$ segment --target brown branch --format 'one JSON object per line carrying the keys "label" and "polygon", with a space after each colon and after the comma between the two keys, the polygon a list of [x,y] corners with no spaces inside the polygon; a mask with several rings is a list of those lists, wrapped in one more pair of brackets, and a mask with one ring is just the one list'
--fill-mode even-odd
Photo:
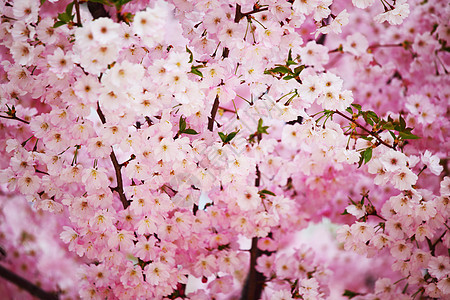
{"label": "brown branch", "polygon": [[214,124],[216,115],[219,107],[219,98],[220,97],[216,96],[211,112],[211,117],[208,117],[208,129],[209,131],[213,131]]}
{"label": "brown branch", "polygon": [[236,111],[226,108],[218,106],[220,107],[218,108],[224,111],[224,112],[228,112],[236,114]]}
{"label": "brown branch", "polygon": [[77,22],[77,26],[81,27],[82,26],[81,19],[80,8],[78,0],[74,0],[74,4],[76,12]]}
{"label": "brown branch", "polygon": [[252,11],[247,12],[242,14],[241,7],[238,3],[236,6],[236,8],[234,22],[237,23],[243,18],[259,12],[266,11],[268,10],[268,7],[266,7],[262,8],[255,5]]}
{"label": "brown branch", "polygon": [[[259,239],[256,237],[252,237],[252,245],[250,251],[250,266],[248,275],[245,284],[241,293],[241,300],[255,300],[260,299],[262,292],[264,288],[264,284],[267,278],[261,273],[256,270],[257,259],[261,256],[264,252],[257,248],[257,244]],[[255,186],[258,187],[260,186],[261,177],[261,173],[257,164],[256,171]],[[261,140],[260,135],[257,140]],[[270,253],[265,252],[269,255]]]}
{"label": "brown branch", "polygon": [[255,269],[257,258],[263,254],[261,250],[257,248],[258,238],[254,237],[252,240],[252,245],[250,251],[250,268],[249,273],[247,277],[246,282],[242,291],[240,300],[256,300],[260,299],[264,286],[264,282],[266,281],[266,277]]}
{"label": "brown branch", "polygon": [[392,149],[396,150],[396,148],[395,147],[390,145],[385,142],[375,133],[367,129],[363,126],[354,120],[348,117],[342,113],[336,110],[337,111],[333,111],[342,117],[350,121],[363,130],[375,138],[382,144]]}
{"label": "brown branch", "polygon": [[33,296],[39,299],[46,300],[56,300],[60,297],[55,293],[46,292],[39,287],[22,277],[16,274],[11,271],[0,265],[0,276],[6,280],[12,283],[21,289],[25,290]]}
{"label": "brown branch", "polygon": [[[129,201],[126,198],[123,187],[123,181],[121,173],[121,169],[122,165],[118,163],[118,162],[117,158],[113,149],[111,149],[111,151],[110,158],[114,167],[117,183],[117,187],[111,189],[119,194],[120,200],[121,201],[124,208],[125,209],[130,205]],[[105,124],[106,120],[105,116],[101,110],[99,105],[97,102],[97,112],[102,123]]]}
{"label": "brown branch", "polygon": [[29,122],[20,118],[16,117],[15,115],[10,117],[8,116],[1,116],[0,114],[0,118],[10,119],[12,120],[16,120],[22,122],[26,124],[29,124]]}

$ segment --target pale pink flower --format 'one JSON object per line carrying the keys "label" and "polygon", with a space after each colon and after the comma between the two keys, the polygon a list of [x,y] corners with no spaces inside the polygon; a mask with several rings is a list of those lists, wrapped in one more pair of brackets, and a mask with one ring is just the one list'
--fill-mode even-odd
{"label": "pale pink flower", "polygon": [[373,19],[377,22],[382,23],[386,21],[387,21],[392,25],[398,25],[402,23],[404,19],[408,16],[410,12],[408,3],[405,2],[408,0],[400,0],[402,1],[397,1],[395,5],[395,8],[387,11],[387,12],[378,15]]}
{"label": "pale pink flower", "polygon": [[36,49],[31,47],[28,43],[18,41],[13,43],[12,48],[11,46],[10,51],[16,63],[22,65],[28,66],[32,64],[34,62],[36,55],[35,50]]}
{"label": "pale pink flower", "polygon": [[65,54],[61,48],[57,48],[54,52],[53,55],[48,56],[48,62],[51,68],[50,69],[54,73],[55,73],[58,78],[64,78],[64,74],[69,73],[72,69],[74,65],[71,56],[71,54],[66,53]]}
{"label": "pale pink flower", "polygon": [[415,265],[421,268],[425,268],[428,264],[428,263],[431,258],[431,254],[429,252],[419,249],[415,249],[412,254],[411,257],[411,262]]}
{"label": "pale pink flower", "polygon": [[432,155],[431,151],[426,150],[421,156],[422,161],[434,175],[439,176],[443,170],[443,166],[441,165],[440,164],[440,160],[438,156],[436,155]]}
{"label": "pale pink flower", "polygon": [[396,241],[398,242],[394,242],[391,246],[390,252],[394,258],[401,260],[405,260],[409,259],[412,253],[411,250],[411,246],[402,241]]}
{"label": "pale pink flower", "polygon": [[103,187],[109,186],[109,182],[108,177],[106,174],[106,169],[100,168],[88,168],[83,171],[81,178],[82,182],[85,184],[88,189],[99,189]]}
{"label": "pale pink flower", "polygon": [[446,277],[441,279],[437,284],[437,286],[444,296],[445,295],[449,295],[450,293],[450,277],[448,276]]}
{"label": "pale pink flower", "polygon": [[415,207],[415,214],[419,219],[423,221],[427,221],[435,216],[437,212],[435,205],[435,202],[425,201],[421,201],[418,206]]}
{"label": "pale pink flower", "polygon": [[138,236],[138,241],[135,246],[134,249],[134,255],[139,258],[145,261],[154,260],[156,259],[157,255],[157,247],[155,247],[156,239],[154,236],[150,236],[147,240],[147,238],[143,236],[139,237]]}
{"label": "pale pink flower", "polygon": [[370,241],[378,250],[380,250],[385,247],[388,247],[391,243],[391,239],[388,235],[381,233],[376,233]]}
{"label": "pale pink flower", "polygon": [[228,293],[231,288],[232,290],[233,284],[233,276],[229,275],[225,275],[227,276],[218,277],[214,280],[212,281],[208,284],[208,288],[209,288],[211,293],[215,295],[219,293]]}
{"label": "pale pink flower", "polygon": [[169,266],[161,262],[153,262],[149,264],[144,268],[144,270],[145,278],[146,282],[152,285],[156,285],[164,283],[169,279],[170,275],[169,270]]}
{"label": "pale pink flower", "polygon": [[389,200],[391,204],[391,206],[395,211],[397,213],[400,215],[409,215],[413,213],[414,206],[409,197],[402,195],[404,194],[399,194],[399,195],[391,197]]}
{"label": "pale pink flower", "polygon": [[313,12],[314,9],[318,6],[320,1],[318,0],[305,1],[303,0],[295,0],[292,6],[293,10],[294,8],[295,13],[308,15]]}
{"label": "pale pink flower", "polygon": [[94,40],[102,44],[110,43],[112,42],[116,42],[119,31],[120,25],[109,18],[102,17],[97,19],[96,19],[89,24],[89,27],[93,35]]}
{"label": "pale pink flower", "polygon": [[17,182],[17,186],[19,190],[22,194],[30,195],[35,193],[39,191],[41,183],[41,179],[32,172],[27,171],[22,175],[18,177]]}
{"label": "pale pink flower", "polygon": [[395,286],[389,278],[379,278],[375,283],[375,293],[378,294],[387,293],[385,294],[390,294],[395,290]]}
{"label": "pale pink flower", "polygon": [[410,229],[409,228],[412,222],[410,218],[391,218],[386,221],[385,226],[386,229],[390,237],[394,238],[395,239],[400,239],[404,238],[405,233],[408,233]]}
{"label": "pale pink flower", "polygon": [[14,17],[27,23],[36,23],[38,19],[39,8],[40,4],[38,0],[18,0],[13,2],[13,13]]}
{"label": "pale pink flower", "polygon": [[108,245],[110,249],[114,249],[119,246],[121,252],[122,251],[128,252],[131,251],[134,247],[134,242],[135,238],[134,236],[134,232],[126,230],[121,230],[116,233],[112,233],[109,239],[108,240]]}
{"label": "pale pink flower", "polygon": [[217,261],[215,256],[213,255],[205,255],[201,254],[197,259],[193,267],[194,275],[197,277],[205,276],[206,277],[213,275],[216,271],[217,267]]}
{"label": "pale pink flower", "polygon": [[260,197],[258,193],[258,189],[255,187],[248,186],[243,189],[243,190],[238,192],[236,196],[236,200],[239,207],[243,210],[249,210],[256,209],[260,205],[261,201]]}
{"label": "pale pink flower", "polygon": [[445,176],[447,177],[444,177],[440,184],[440,194],[443,196],[449,196],[450,194],[450,178],[449,176]]}
{"label": "pale pink flower", "polygon": [[431,227],[427,224],[426,223],[420,225],[416,228],[415,237],[417,241],[421,242],[425,240],[425,238],[430,238],[433,236],[434,232]]}
{"label": "pale pink flower", "polygon": [[367,242],[369,240],[374,236],[375,232],[372,226],[371,226],[364,222],[355,222],[351,227],[351,232],[353,237],[363,242]]}
{"label": "pale pink flower", "polygon": [[270,299],[273,300],[293,300],[292,294],[291,291],[287,290],[279,290],[270,295]]}
{"label": "pale pink flower", "polygon": [[143,235],[147,235],[155,233],[158,231],[155,220],[151,219],[153,218],[146,217],[142,219],[137,223],[137,233]]}
{"label": "pale pink flower", "polygon": [[381,157],[380,160],[386,170],[386,171],[393,172],[401,169],[405,167],[408,160],[407,156],[401,152],[390,149],[384,153]]}
{"label": "pale pink flower", "polygon": [[322,88],[322,82],[318,76],[313,75],[309,75],[303,78],[302,76],[302,82],[299,88],[298,87],[298,92],[302,100],[309,104],[312,104],[317,98],[321,92]]}
{"label": "pale pink flower", "polygon": [[434,277],[438,278],[436,279],[441,279],[449,275],[450,271],[450,261],[448,256],[439,255],[441,256],[431,258],[428,264],[428,273]]}
{"label": "pale pink flower", "polygon": [[353,5],[358,8],[364,9],[370,6],[372,6],[375,1],[376,0],[352,0]]}
{"label": "pale pink flower", "polygon": [[138,285],[143,282],[142,270],[140,266],[137,265],[133,266],[131,262],[128,262],[126,269],[122,276],[120,277],[120,281],[122,282],[125,287],[134,287]]}
{"label": "pale pink flower", "polygon": [[357,206],[353,204],[352,204],[348,206],[347,206],[345,210],[350,214],[354,216],[358,219],[362,218],[366,213],[366,210],[364,205],[359,205]]}
{"label": "pale pink flower", "polygon": [[411,185],[412,186],[417,182],[418,178],[419,177],[408,168],[405,167],[399,170],[398,170],[394,173],[392,178],[394,186],[395,187],[400,190],[406,190],[411,189]]}
{"label": "pale pink flower", "polygon": [[369,45],[368,41],[364,35],[358,32],[354,33],[354,34],[347,36],[346,41],[343,45],[343,50],[348,52],[356,56],[359,56],[365,53],[366,53],[367,49]]}
{"label": "pale pink flower", "polygon": [[89,223],[92,229],[97,230],[95,231],[103,232],[112,227],[114,218],[112,214],[106,210],[101,210],[96,212],[94,216],[89,220]]}
{"label": "pale pink flower", "polygon": [[48,211],[54,213],[59,213],[63,212],[63,205],[59,203],[54,201],[55,200],[45,199],[47,200],[42,200],[37,202],[35,206],[36,209],[41,210]]}
{"label": "pale pink flower", "polygon": [[275,255],[268,256],[264,254],[257,258],[257,262],[256,269],[257,270],[265,275],[266,277],[270,277],[274,271],[275,265]]}

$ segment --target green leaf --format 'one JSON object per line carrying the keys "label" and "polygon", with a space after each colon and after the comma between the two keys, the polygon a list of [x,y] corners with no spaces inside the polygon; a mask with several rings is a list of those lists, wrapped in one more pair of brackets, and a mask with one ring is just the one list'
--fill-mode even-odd
{"label": "green leaf", "polygon": [[288,74],[292,74],[292,73],[291,69],[285,66],[283,66],[279,65],[269,70],[265,71],[265,73],[268,72],[268,74],[275,73]]}
{"label": "green leaf", "polygon": [[406,123],[404,119],[401,115],[399,115],[399,119],[401,131],[406,128]]}
{"label": "green leaf", "polygon": [[185,119],[181,116],[180,115],[179,126],[179,131],[181,132],[185,131],[187,125]]}
{"label": "green leaf", "polygon": [[276,194],[268,190],[264,189],[260,191],[259,190],[258,194],[263,195],[263,194],[267,194],[272,196],[276,196]]}
{"label": "green leaf", "polygon": [[43,5],[44,4],[46,0],[40,0],[40,4]]}
{"label": "green leaf", "polygon": [[291,75],[287,75],[282,78],[284,80],[289,80],[295,78],[295,77]]}
{"label": "green leaf", "polygon": [[413,134],[409,132],[400,132],[399,135],[402,139],[420,139],[420,137]]}
{"label": "green leaf", "polygon": [[301,65],[301,66],[296,67],[294,70],[295,75],[297,76],[305,69],[305,65]]}
{"label": "green leaf", "polygon": [[363,112],[362,114],[364,119],[366,122],[367,123],[372,126],[373,126],[374,123],[373,123],[372,119],[368,116],[367,112]]}
{"label": "green leaf", "polygon": [[192,63],[193,61],[193,54],[191,50],[186,46],[186,51],[190,54],[189,63]]}
{"label": "green leaf", "polygon": [[394,126],[392,122],[388,121],[390,122],[387,122],[382,125],[383,129],[392,130],[394,130]]}
{"label": "green leaf", "polygon": [[364,158],[364,163],[368,163],[372,157],[372,148],[370,147],[366,149],[363,154]]}
{"label": "green leaf", "polygon": [[185,129],[182,133],[191,135],[195,135],[199,133],[197,132],[193,129],[188,128],[190,129]]}
{"label": "green leaf", "polygon": [[344,210],[344,212],[340,214],[343,215],[348,215],[350,214],[346,211],[348,210]]}
{"label": "green leaf", "polygon": [[348,290],[345,290],[343,294],[343,296],[345,296],[349,298],[350,299],[359,295],[362,295],[359,293]]}
{"label": "green leaf", "polygon": [[69,3],[66,7],[65,12],[67,15],[72,15],[72,13],[74,2]]}
{"label": "green leaf", "polygon": [[228,135],[226,135],[222,132],[218,132],[218,134],[220,137],[223,143],[225,143],[227,136]]}
{"label": "green leaf", "polygon": [[267,129],[270,127],[268,126],[263,126],[263,120],[260,118],[258,122],[258,123],[257,133],[264,134],[262,133],[267,134],[268,134]]}
{"label": "green leaf", "polygon": [[227,135],[225,143],[227,143],[231,141],[236,135],[239,131],[240,130],[233,132],[231,132],[231,133]]}
{"label": "green leaf", "polygon": [[203,78],[203,75],[196,67],[192,66],[191,69],[190,73],[192,73],[199,76]]}
{"label": "green leaf", "polygon": [[352,104],[350,105],[354,107],[359,111],[361,111],[361,105],[357,104]]}
{"label": "green leaf", "polygon": [[72,20],[71,15],[66,13],[65,11],[64,13],[62,13],[58,14],[58,19],[66,24],[68,23]]}
{"label": "green leaf", "polygon": [[367,113],[368,118],[372,119],[375,123],[378,123],[379,122],[379,118],[375,112],[371,111],[367,111],[366,113]]}
{"label": "green leaf", "polygon": [[389,132],[394,140],[396,139],[396,138],[395,134],[391,131],[389,129],[388,133]]}
{"label": "green leaf", "polygon": [[56,28],[66,24],[66,22],[61,21],[57,21],[53,26],[53,28]]}
{"label": "green leaf", "polygon": [[346,107],[346,111],[350,113],[351,114],[353,114],[353,112],[351,108],[352,107],[348,107],[347,109]]}
{"label": "green leaf", "polygon": [[290,49],[288,53],[288,61],[293,61],[292,56],[292,49]]}
{"label": "green leaf", "polygon": [[[359,169],[362,165],[364,161],[364,151],[361,151],[360,154],[360,158],[358,163],[358,167]],[[354,205],[353,201],[352,202]]]}

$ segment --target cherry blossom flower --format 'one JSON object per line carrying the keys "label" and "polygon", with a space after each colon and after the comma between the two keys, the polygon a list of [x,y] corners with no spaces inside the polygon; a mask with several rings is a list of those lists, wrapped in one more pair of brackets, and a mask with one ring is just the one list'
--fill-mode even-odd
{"label": "cherry blossom flower", "polygon": [[406,2],[406,0],[401,0],[403,1],[397,1],[394,9],[391,9],[384,13],[378,15],[373,19],[377,22],[381,23],[387,21],[391,24],[394,25],[398,25],[402,23],[403,21],[409,14],[410,13],[409,6]]}

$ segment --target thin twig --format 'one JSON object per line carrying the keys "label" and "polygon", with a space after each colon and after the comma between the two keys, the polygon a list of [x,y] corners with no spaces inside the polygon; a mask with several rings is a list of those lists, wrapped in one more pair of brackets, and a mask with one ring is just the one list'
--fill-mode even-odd
{"label": "thin twig", "polygon": [[396,150],[396,148],[395,147],[390,145],[385,142],[375,133],[367,129],[363,126],[354,120],[348,117],[342,113],[336,110],[334,112],[346,119],[350,121],[363,130],[375,138],[382,144],[392,149]]}
{"label": "thin twig", "polygon": [[[117,158],[113,149],[111,149],[111,151],[110,158],[114,167],[117,183],[117,187],[111,189],[115,191],[119,194],[119,196],[121,201],[124,208],[125,209],[130,205],[129,201],[126,198],[123,187],[123,181],[121,173],[121,169],[122,165],[119,164]],[[97,112],[102,123],[104,124],[106,123],[106,119],[103,113],[100,108],[99,104],[97,104]]]}
{"label": "thin twig", "polygon": [[0,114],[0,118],[11,119],[11,120],[15,120],[25,123],[25,124],[29,124],[29,122],[20,118],[19,118],[15,116],[9,117],[11,116],[1,116]]}

